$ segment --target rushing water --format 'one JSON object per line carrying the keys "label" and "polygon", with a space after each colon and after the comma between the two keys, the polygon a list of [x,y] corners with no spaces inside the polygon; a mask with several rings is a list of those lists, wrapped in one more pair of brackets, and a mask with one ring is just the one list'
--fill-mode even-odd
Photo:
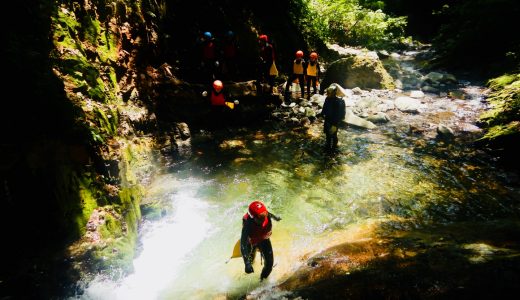
{"label": "rushing water", "polygon": [[[518,192],[503,183],[508,174],[495,167],[488,156],[456,141],[450,143],[398,131],[401,124],[397,122],[371,131],[349,128],[339,132],[339,153],[332,155],[325,153],[322,147],[324,140],[321,125],[316,123],[304,129],[281,128],[269,124],[257,129],[236,128],[211,132],[201,131],[192,133],[192,156],[170,166],[168,172],[154,181],[149,190],[148,197],[161,200],[171,206],[171,212],[160,220],[144,222],[141,231],[141,252],[134,262],[134,272],[116,282],[100,276],[90,283],[80,298],[88,299],[237,299],[242,295],[267,289],[281,282],[301,266],[309,256],[336,244],[372,234],[372,225],[387,222],[386,231],[406,230],[431,224],[461,221],[475,222],[518,216]],[[242,258],[228,259],[240,234],[242,217],[251,200],[262,200],[270,211],[283,219],[274,223],[272,239],[275,261],[273,272],[265,282],[258,281],[262,262],[255,261],[255,274],[245,274]],[[270,295],[275,299],[282,299],[284,295]]]}

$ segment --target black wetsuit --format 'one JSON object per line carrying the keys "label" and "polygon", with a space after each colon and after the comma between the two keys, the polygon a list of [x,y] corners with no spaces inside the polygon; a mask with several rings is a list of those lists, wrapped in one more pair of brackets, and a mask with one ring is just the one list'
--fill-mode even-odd
{"label": "black wetsuit", "polygon": [[248,217],[243,219],[243,224],[241,236],[241,242],[240,244],[242,256],[245,264],[247,265],[252,263],[255,256],[255,252],[257,248],[260,250],[264,263],[264,266],[261,273],[261,279],[267,278],[272,270],[274,260],[273,256],[273,252],[271,242],[269,238],[264,239],[260,241],[255,245],[252,245],[250,241],[251,234],[256,231],[261,230],[270,232],[272,227],[271,215],[269,212],[268,217],[268,224],[266,225],[266,229],[261,229],[261,225],[259,225],[255,222],[253,218]]}
{"label": "black wetsuit", "polygon": [[332,126],[338,127],[340,123],[345,117],[346,112],[345,103],[343,99],[335,96],[331,97],[326,97],[323,108],[321,114],[324,115],[325,120],[324,125],[324,131],[326,135],[326,149],[332,149],[336,148],[338,143],[337,130],[331,131]]}

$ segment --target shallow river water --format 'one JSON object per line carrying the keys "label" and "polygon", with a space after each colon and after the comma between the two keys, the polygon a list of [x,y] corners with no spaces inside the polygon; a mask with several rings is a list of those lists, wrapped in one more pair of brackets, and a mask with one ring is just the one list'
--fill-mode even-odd
{"label": "shallow river water", "polygon": [[[330,156],[323,149],[324,138],[320,121],[300,129],[273,125],[269,122],[256,128],[239,128],[192,132],[191,155],[168,165],[168,171],[154,180],[147,193],[148,199],[161,199],[171,208],[162,219],[143,222],[140,238],[141,244],[139,255],[134,261],[134,272],[116,281],[99,276],[86,287],[81,299],[236,299],[246,294],[254,294],[281,283],[306,262],[306,258],[337,244],[377,235],[375,229],[391,235],[393,230],[409,230],[429,225],[463,221],[470,222],[519,217],[518,191],[509,184],[515,175],[501,170],[490,157],[460,140],[446,141],[429,137],[427,133],[417,135],[401,128],[412,123],[412,118],[421,118],[420,122],[431,122],[432,117],[440,114],[438,109],[435,113],[403,116],[399,121],[370,130],[347,127],[339,131],[339,152]],[[242,258],[229,259],[234,245],[240,235],[241,219],[252,200],[262,200],[269,210],[283,219],[274,223],[272,239],[275,261],[273,272],[267,280],[260,282],[261,260],[255,262],[255,274],[245,274]],[[457,110],[449,116],[470,124],[481,100],[477,97],[458,102],[474,112],[457,117]],[[457,101],[433,96],[432,104],[439,100],[456,106]],[[282,299],[285,295],[272,293],[271,299]]]}

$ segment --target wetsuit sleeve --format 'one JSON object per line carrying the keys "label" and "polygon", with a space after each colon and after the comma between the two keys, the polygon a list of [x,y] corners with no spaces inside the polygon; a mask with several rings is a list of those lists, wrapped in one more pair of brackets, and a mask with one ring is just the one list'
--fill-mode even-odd
{"label": "wetsuit sleeve", "polygon": [[243,259],[245,264],[250,264],[252,263],[251,250],[251,246],[249,242],[249,228],[247,220],[243,220],[243,223],[241,235],[240,247]]}
{"label": "wetsuit sleeve", "polygon": [[324,102],[324,103],[321,114],[322,115],[326,118],[329,117],[330,113],[330,99],[327,97]]}
{"label": "wetsuit sleeve", "polygon": [[281,218],[269,212],[268,215],[271,220],[271,218],[274,219],[276,221],[280,221],[281,219]]}
{"label": "wetsuit sleeve", "polygon": [[346,111],[346,105],[344,99],[340,98],[339,116],[339,118],[338,123],[345,119]]}

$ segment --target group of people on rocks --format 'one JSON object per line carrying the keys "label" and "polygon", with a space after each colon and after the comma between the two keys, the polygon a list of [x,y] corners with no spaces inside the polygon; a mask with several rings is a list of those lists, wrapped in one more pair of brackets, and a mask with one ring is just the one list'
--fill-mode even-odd
{"label": "group of people on rocks", "polygon": [[[200,40],[201,66],[211,83],[210,93],[204,92],[203,96],[209,96],[212,111],[219,116],[234,109],[240,102],[228,99],[229,95],[225,91],[223,80],[235,78],[239,69],[237,60],[238,50],[237,40],[233,31],[227,31],[221,42],[217,43],[211,32],[205,32]],[[297,50],[292,64],[292,70],[285,85],[284,94],[284,102],[291,102],[291,88],[295,80],[299,85],[302,98],[310,98],[312,86],[312,94],[318,94],[317,85],[321,74],[317,51],[311,51],[306,60],[303,50]],[[333,85],[326,90],[326,97],[323,108],[319,116],[324,117],[324,132],[326,136],[325,147],[327,151],[334,151],[337,147],[338,143],[337,130],[346,113],[345,104],[342,98],[337,96],[337,87]],[[275,79],[278,74],[276,63],[276,52],[272,43],[267,35],[262,34],[258,36],[259,50],[257,72],[257,91],[264,92],[262,84],[267,84],[269,94],[273,94],[275,87]]]}

